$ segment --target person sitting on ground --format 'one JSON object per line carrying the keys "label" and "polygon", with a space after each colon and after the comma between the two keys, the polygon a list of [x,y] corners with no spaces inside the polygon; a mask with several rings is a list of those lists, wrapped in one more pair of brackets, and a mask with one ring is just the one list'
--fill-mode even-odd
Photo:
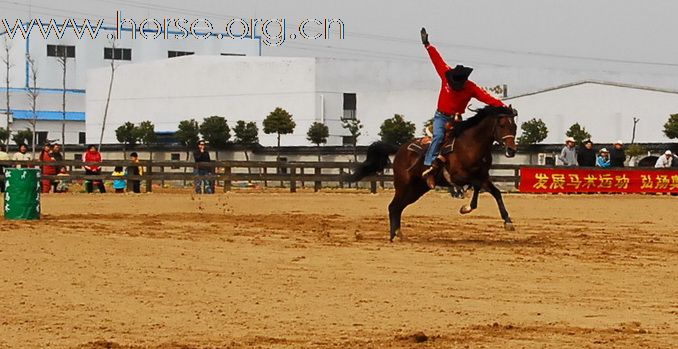
{"label": "person sitting on ground", "polygon": [[435,175],[434,170],[438,167],[437,156],[445,136],[447,123],[456,122],[461,121],[461,116],[465,111],[471,98],[474,98],[486,104],[497,107],[505,105],[502,101],[496,98],[467,78],[474,69],[461,65],[457,65],[453,68],[446,64],[442,57],[435,47],[429,43],[427,31],[422,27],[421,32],[421,39],[441,80],[441,86],[437,106],[437,110],[434,115],[432,131],[433,135],[430,145],[425,155],[424,164],[425,169],[422,174],[430,188],[435,188]]}
{"label": "person sitting on ground", "polygon": [[68,192],[69,181],[68,179],[69,175],[67,172],[66,167],[61,166],[63,167],[60,167],[60,171],[57,175],[58,179],[56,181],[56,186],[54,192],[57,193],[63,193]]}
{"label": "person sitting on ground", "polygon": [[623,148],[623,144],[621,140],[617,140],[614,145],[610,152],[610,159],[611,167],[624,167],[624,163],[626,160],[625,150]]}
{"label": "person sitting on ground", "polygon": [[596,161],[596,167],[604,168],[608,168],[611,167],[609,152],[606,148],[602,148],[600,151]]}
{"label": "person sitting on ground", "polygon": [[122,166],[115,166],[113,173],[112,171],[112,176],[117,177],[119,177],[113,180],[113,188],[115,189],[115,193],[124,193],[126,188],[126,183],[125,179],[123,179],[125,175],[125,173]]}
{"label": "person sitting on ground", "polygon": [[584,142],[584,147],[579,149],[577,153],[577,161],[579,166],[586,167],[595,167],[597,155],[595,150],[593,148],[593,142],[589,139]]}
{"label": "person sitting on ground", "polygon": [[562,166],[578,166],[575,145],[575,139],[569,136],[566,140],[566,145],[562,149],[560,154],[557,158],[557,165]]}
{"label": "person sitting on ground", "polygon": [[657,159],[655,166],[655,168],[670,168],[672,165],[673,160],[674,156],[670,150],[666,150],[664,154]]}

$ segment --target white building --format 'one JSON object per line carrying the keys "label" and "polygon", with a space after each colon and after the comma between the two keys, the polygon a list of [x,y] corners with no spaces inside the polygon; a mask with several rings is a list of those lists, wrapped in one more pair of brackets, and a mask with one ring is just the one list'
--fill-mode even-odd
{"label": "white building", "polygon": [[564,143],[566,131],[575,123],[579,123],[591,134],[594,143],[611,143],[617,140],[630,143],[633,136],[634,117],[640,119],[636,126],[635,142],[644,143],[670,142],[661,130],[671,114],[678,113],[678,90],[670,90],[618,83],[594,81],[582,81],[504,99],[506,103],[512,103],[515,108],[519,110],[519,123],[534,118],[543,119],[549,130],[548,137],[541,143]]}
{"label": "white building", "polygon": [[[128,121],[136,123],[146,120],[153,121],[157,132],[174,132],[181,120],[194,118],[199,121],[208,116],[217,115],[225,117],[232,127],[237,120],[256,121],[260,129],[260,142],[264,145],[276,145],[276,136],[263,134],[262,120],[278,106],[291,113],[297,125],[293,134],[282,136],[282,145],[307,145],[306,132],[313,122],[324,122],[330,129],[329,145],[341,145],[348,134],[341,126],[341,119],[357,117],[365,126],[360,142],[364,144],[378,139],[379,127],[383,121],[397,113],[403,114],[420,128],[424,121],[432,116],[435,109],[439,80],[431,64],[405,65],[401,63],[374,61],[359,61],[313,58],[264,57],[223,57],[195,55],[176,59],[143,63],[124,66],[116,71],[116,83],[112,95],[104,142],[116,142],[114,131],[118,126]],[[91,71],[87,86],[87,127],[88,141],[92,141],[101,127],[103,109],[105,105],[107,89],[105,82],[110,71],[105,68]],[[401,69],[418,70],[416,80],[398,73]]]}
{"label": "white building", "polygon": [[[11,127],[13,131],[29,127],[28,119],[34,118],[27,91],[32,82],[32,75],[27,58],[28,54],[34,60],[37,71],[37,128],[39,140],[48,139],[61,141],[61,127],[64,115],[62,114],[63,72],[58,56],[66,55],[66,135],[65,144],[85,143],[85,107],[87,70],[109,66],[114,55],[117,66],[122,67],[128,64],[164,59],[191,54],[214,55],[259,56],[261,49],[260,39],[236,39],[217,37],[217,33],[206,39],[199,39],[190,36],[178,39],[172,37],[146,38],[140,35],[133,38],[129,29],[124,27],[118,34],[115,27],[101,27],[93,40],[88,33],[78,38],[77,31],[82,31],[82,27],[67,26],[59,38],[54,31],[46,32],[50,35],[42,35],[35,24],[27,37],[18,32],[13,34],[5,32],[0,33],[0,52],[4,54],[4,41],[10,45],[10,61],[13,66],[10,72],[10,90]],[[7,127],[7,120],[5,116],[6,102],[5,69],[4,64],[0,70],[0,127]],[[111,38],[119,34],[113,51]],[[25,25],[24,30],[29,31]]]}

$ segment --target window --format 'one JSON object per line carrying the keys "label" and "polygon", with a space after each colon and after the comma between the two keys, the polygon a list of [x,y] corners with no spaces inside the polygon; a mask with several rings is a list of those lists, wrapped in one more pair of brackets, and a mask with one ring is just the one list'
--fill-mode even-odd
{"label": "window", "polygon": [[347,120],[352,120],[356,119],[356,111],[357,97],[355,93],[343,93],[343,114],[342,119]]}
{"label": "window", "polygon": [[37,144],[41,146],[47,142],[48,132],[46,131],[37,131],[36,134],[36,140]]}
{"label": "window", "polygon": [[50,57],[63,57],[64,55],[68,58],[75,58],[75,46],[63,45],[47,45],[47,56]]}
{"label": "window", "polygon": [[353,141],[354,137],[352,136],[342,136],[342,145],[345,146],[353,146]]}
{"label": "window", "polygon": [[131,49],[127,48],[104,48],[104,59],[111,59],[120,60],[131,61]]}
{"label": "window", "polygon": [[181,57],[179,56],[193,55],[194,53],[195,52],[179,51],[168,51],[168,58]]}
{"label": "window", "polygon": [[86,142],[86,133],[84,132],[79,132],[78,135],[78,143],[84,145]]}
{"label": "window", "polygon": [[[171,161],[180,161],[180,153],[171,153]],[[178,169],[181,167],[177,166],[172,166],[171,169]]]}
{"label": "window", "polygon": [[221,56],[246,56],[246,54],[236,53],[221,53]]}

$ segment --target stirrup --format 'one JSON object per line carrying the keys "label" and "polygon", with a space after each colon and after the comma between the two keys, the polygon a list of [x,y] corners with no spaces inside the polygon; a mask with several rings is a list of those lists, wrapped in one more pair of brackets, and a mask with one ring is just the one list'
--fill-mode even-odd
{"label": "stirrup", "polygon": [[436,168],[436,166],[435,165],[431,165],[422,173],[422,177],[426,177],[430,175]]}

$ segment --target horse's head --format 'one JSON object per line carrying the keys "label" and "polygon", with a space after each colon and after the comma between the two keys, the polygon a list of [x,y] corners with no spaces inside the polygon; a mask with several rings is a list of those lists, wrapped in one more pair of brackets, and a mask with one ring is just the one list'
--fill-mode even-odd
{"label": "horse's head", "polygon": [[493,136],[495,141],[504,146],[505,150],[505,155],[510,158],[514,157],[516,152],[517,147],[515,141],[517,130],[517,125],[514,119],[518,116],[517,111],[510,106],[501,108],[496,116],[496,123],[494,129],[494,134]]}

